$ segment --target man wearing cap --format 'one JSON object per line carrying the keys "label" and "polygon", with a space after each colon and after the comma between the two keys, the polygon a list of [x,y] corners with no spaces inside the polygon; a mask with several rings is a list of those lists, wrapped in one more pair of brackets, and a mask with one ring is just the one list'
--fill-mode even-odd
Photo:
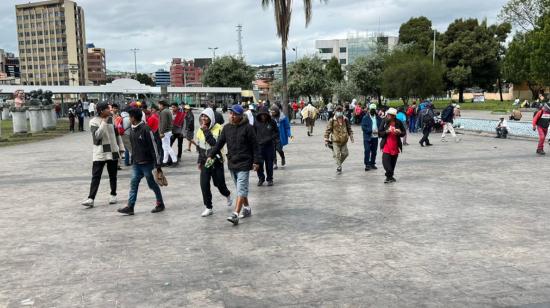
{"label": "man wearing cap", "polygon": [[342,165],[346,158],[348,157],[349,153],[347,146],[348,139],[354,142],[353,134],[350,122],[344,115],[342,106],[338,106],[335,110],[335,116],[329,120],[324,136],[325,145],[332,143],[333,157],[335,159],[337,166],[337,173],[341,175],[342,169]]}
{"label": "man wearing cap", "polygon": [[245,218],[251,216],[251,210],[248,200],[249,174],[251,169],[258,172],[261,159],[254,129],[249,123],[247,118],[245,117],[243,108],[239,105],[233,105],[230,110],[229,117],[229,123],[225,125],[216,144],[212,149],[208,156],[210,160],[215,159],[216,155],[220,154],[222,148],[227,145],[227,155],[228,168],[236,186],[237,194],[237,199],[234,213],[226,219],[235,225],[238,225],[240,211],[244,208],[241,218]]}
{"label": "man wearing cap", "polygon": [[368,110],[368,114],[364,116],[362,120],[361,125],[363,131],[364,149],[364,157],[365,171],[368,171],[372,169],[377,169],[376,164],[376,159],[378,147],[378,126],[382,123],[382,119],[378,116],[377,112],[377,108],[376,104],[370,104]]}
{"label": "man wearing cap", "polygon": [[176,154],[170,145],[170,141],[172,134],[172,123],[173,119],[172,116],[172,112],[168,109],[169,105],[166,101],[160,101],[159,104],[160,111],[159,120],[159,126],[158,130],[160,137],[162,141],[162,147],[164,154],[163,160],[163,164],[167,164],[170,157],[172,161],[174,166],[176,166],[178,162]]}
{"label": "man wearing cap", "polygon": [[402,143],[401,139],[406,135],[405,125],[402,122],[396,119],[397,111],[395,108],[389,108],[386,113],[386,117],[383,121],[379,128],[379,135],[381,138],[380,147],[383,153],[382,160],[383,165],[386,172],[385,173],[386,178],[384,183],[391,183],[396,182],[394,175],[395,168],[399,154],[402,150]]}
{"label": "man wearing cap", "polygon": [[497,134],[496,138],[501,138],[506,139],[507,137],[508,131],[507,126],[507,122],[504,117],[505,116],[501,116],[500,119],[499,123],[497,125],[496,130]]}
{"label": "man wearing cap", "polygon": [[124,151],[123,141],[115,128],[111,112],[110,107],[105,101],[97,105],[97,115],[89,122],[93,143],[93,154],[92,177],[90,188],[89,197],[81,204],[90,208],[94,207],[94,202],[99,186],[104,167],[107,166],[107,170],[109,175],[110,185],[111,191],[109,200],[109,204],[113,204],[117,203],[117,174],[118,160],[120,157],[120,153]]}
{"label": "man wearing cap", "polygon": [[196,144],[193,140],[194,136],[194,127],[195,129],[194,120],[194,116],[191,108],[189,105],[185,105],[184,109],[185,113],[184,120],[184,136],[187,140],[188,141],[188,145],[187,152],[191,152],[191,145],[195,145],[196,148]]}

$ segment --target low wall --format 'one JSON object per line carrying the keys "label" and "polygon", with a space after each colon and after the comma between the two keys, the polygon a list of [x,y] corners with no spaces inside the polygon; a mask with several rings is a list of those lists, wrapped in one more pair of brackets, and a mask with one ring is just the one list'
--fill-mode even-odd
{"label": "low wall", "polygon": [[[463,129],[469,131],[478,131],[496,134],[496,127],[499,121],[497,120],[474,119],[470,118],[461,118],[454,124]],[[528,137],[533,137],[538,138],[538,133],[532,130],[532,126],[531,122],[521,121],[518,122],[514,121],[507,121],[509,135],[515,136]]]}

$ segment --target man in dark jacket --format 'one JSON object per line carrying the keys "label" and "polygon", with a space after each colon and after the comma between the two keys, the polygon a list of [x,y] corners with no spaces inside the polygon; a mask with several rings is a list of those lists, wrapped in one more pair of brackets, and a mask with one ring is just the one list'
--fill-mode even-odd
{"label": "man in dark jacket", "polygon": [[448,130],[457,143],[458,142],[460,141],[460,137],[459,139],[456,134],[453,126],[454,118],[454,114],[455,104],[452,103],[446,107],[442,112],[441,115],[441,119],[443,123],[443,130],[442,134],[441,139],[442,142],[446,142],[446,141],[445,137]]}
{"label": "man in dark jacket", "polygon": [[251,210],[248,201],[248,194],[249,174],[251,169],[258,171],[261,159],[254,129],[249,123],[247,118],[243,117],[244,111],[241,105],[233,105],[230,110],[229,118],[230,122],[224,126],[217,143],[211,150],[207,164],[218,155],[223,147],[227,144],[227,152],[228,168],[235,184],[237,189],[237,200],[234,213],[226,219],[236,225],[239,223],[239,214],[244,205],[243,218],[251,216]]}
{"label": "man in dark jacket", "polygon": [[377,112],[377,108],[376,104],[371,104],[369,107],[369,113],[365,115],[362,119],[361,125],[363,130],[364,150],[364,157],[365,171],[368,171],[372,169],[377,169],[376,164],[376,159],[379,141],[378,136],[378,128],[382,122],[382,119],[378,116]]}
{"label": "man in dark jacket", "polygon": [[[261,159],[260,167],[257,173],[259,179],[258,186],[262,186],[267,179],[268,186],[273,186],[273,173],[275,148],[279,143],[279,130],[276,121],[272,119],[267,107],[261,107],[258,112],[254,126],[262,160]],[[267,177],[264,173],[264,164],[266,169]]]}
{"label": "man in dark jacket", "polygon": [[434,119],[435,115],[433,110],[433,106],[430,102],[420,113],[420,120],[422,123],[422,128],[423,136],[419,142],[419,143],[423,148],[425,144],[427,146],[432,146],[432,145],[429,140],[429,135],[435,123]]}
{"label": "man in dark jacket", "polygon": [[155,193],[156,199],[156,207],[150,212],[155,213],[163,211],[165,208],[161,191],[159,186],[156,182],[152,170],[156,167],[158,172],[162,172],[161,167],[161,159],[155,138],[151,130],[142,120],[143,113],[140,109],[132,108],[128,111],[132,126],[130,134],[131,150],[133,161],[128,203],[126,207],[117,210],[121,214],[134,215],[134,207],[137,199],[137,195],[140,181],[145,176],[149,188]]}

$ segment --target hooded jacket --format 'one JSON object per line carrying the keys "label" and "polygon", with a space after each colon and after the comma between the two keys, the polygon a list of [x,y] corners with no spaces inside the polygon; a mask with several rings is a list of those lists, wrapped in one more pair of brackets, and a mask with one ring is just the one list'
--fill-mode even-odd
{"label": "hooded jacket", "polygon": [[[385,118],[382,122],[379,127],[379,136],[381,139],[380,145],[380,149],[384,149],[389,133],[385,132],[389,129],[390,125],[390,121],[389,120]],[[402,142],[401,138],[405,136],[406,134],[406,130],[404,124],[400,121],[396,119],[395,120],[395,128],[400,130],[401,132],[398,137],[397,140],[399,151],[402,152]]]}
{"label": "hooded jacket", "polygon": [[217,143],[211,150],[209,157],[214,158],[227,143],[227,151],[228,169],[235,171],[247,171],[251,170],[253,164],[259,164],[260,160],[259,149],[254,129],[248,122],[248,118],[244,115],[238,124],[229,123],[224,126]]}
{"label": "hooded jacket", "polygon": [[197,164],[204,165],[212,149],[216,144],[222,131],[222,126],[215,121],[215,112],[210,108],[206,108],[200,115],[206,115],[210,120],[210,125],[208,129],[199,128],[196,134],[196,141],[199,154]]}
{"label": "hooded jacket", "polygon": [[[276,121],[272,119],[267,107],[263,107],[259,109],[259,110],[254,123],[254,128],[256,133],[257,141],[260,146],[267,145],[275,145],[279,144],[279,131],[278,126]],[[265,122],[260,121],[262,115],[268,116]]]}
{"label": "hooded jacket", "polygon": [[161,165],[161,159],[158,146],[153,133],[150,127],[144,124],[144,122],[140,122],[137,126],[130,128],[130,137],[129,137],[131,145],[132,160],[137,164],[147,164],[154,163],[157,168]]}
{"label": "hooded jacket", "polygon": [[535,115],[532,122],[533,126],[539,126],[545,129],[549,127],[550,125],[550,108],[546,103]]}

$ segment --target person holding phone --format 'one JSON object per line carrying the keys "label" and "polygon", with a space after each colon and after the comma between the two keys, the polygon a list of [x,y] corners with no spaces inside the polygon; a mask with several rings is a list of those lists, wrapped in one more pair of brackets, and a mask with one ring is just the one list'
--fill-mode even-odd
{"label": "person holding phone", "polygon": [[394,173],[399,154],[402,150],[402,143],[401,138],[406,136],[406,131],[403,123],[396,119],[397,111],[395,108],[389,108],[383,121],[379,128],[379,137],[381,138],[380,147],[383,153],[382,160],[386,178],[384,183],[391,183],[395,182]]}

